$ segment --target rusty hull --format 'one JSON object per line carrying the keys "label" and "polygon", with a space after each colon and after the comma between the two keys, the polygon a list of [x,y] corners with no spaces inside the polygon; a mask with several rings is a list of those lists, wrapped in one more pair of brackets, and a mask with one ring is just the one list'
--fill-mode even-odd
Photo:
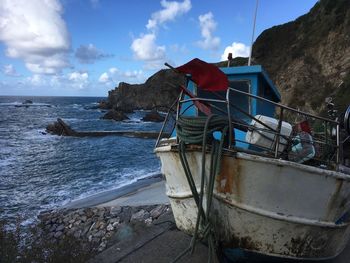
{"label": "rusty hull", "polygon": [[[350,209],[350,176],[344,174],[280,160],[240,153],[226,154],[222,157],[221,172],[217,176],[214,188],[214,194],[213,207],[216,223],[215,227],[221,243],[226,247],[239,248],[263,254],[286,258],[319,260],[332,258],[336,256],[342,251],[349,239],[349,219],[345,216]],[[162,163],[162,172],[166,178],[167,194],[170,200],[178,228],[188,233],[193,233],[197,215],[197,210],[181,164],[177,152],[170,147],[163,147],[155,150]],[[193,176],[199,191],[201,168],[201,154],[200,149],[192,149],[186,153]],[[206,164],[210,163],[208,154]],[[205,169],[209,170],[208,164]]]}

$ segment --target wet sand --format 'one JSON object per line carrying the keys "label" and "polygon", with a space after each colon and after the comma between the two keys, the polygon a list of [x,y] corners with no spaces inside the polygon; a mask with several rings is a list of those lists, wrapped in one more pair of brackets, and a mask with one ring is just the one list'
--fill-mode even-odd
{"label": "wet sand", "polygon": [[165,186],[163,178],[161,174],[155,176],[139,180],[129,185],[124,186],[120,188],[106,191],[93,195],[80,199],[75,200],[63,206],[63,208],[74,209],[98,206],[100,207],[105,206],[115,206],[126,205],[135,206],[142,205],[161,204],[165,204],[170,203],[165,193]]}

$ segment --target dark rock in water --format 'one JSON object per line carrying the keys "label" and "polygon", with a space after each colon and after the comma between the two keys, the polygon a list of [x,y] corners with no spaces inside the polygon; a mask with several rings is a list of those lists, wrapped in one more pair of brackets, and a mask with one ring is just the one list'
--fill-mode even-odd
{"label": "dark rock in water", "polygon": [[33,104],[33,101],[29,100],[25,100],[22,104]]}
{"label": "dark rock in water", "polygon": [[84,109],[87,110],[95,110],[100,108],[99,105],[95,105],[93,106],[85,106]]}
{"label": "dark rock in water", "polygon": [[64,123],[62,119],[58,118],[57,121],[52,124],[50,124],[46,127],[46,131],[49,133],[57,135],[66,136],[75,136],[73,135],[77,133],[69,127],[66,123]]}
{"label": "dark rock in water", "polygon": [[132,107],[128,106],[124,106],[123,108],[115,108],[116,111],[121,111],[125,113],[134,113],[134,111]]}
{"label": "dark rock in water", "polygon": [[[153,139],[158,138],[159,132],[157,131],[85,131],[87,132],[81,131],[76,131],[72,129],[69,125],[65,123],[62,119],[58,118],[56,122],[47,126],[46,131],[49,133],[58,135],[63,136],[86,137],[97,137],[114,135],[117,136],[123,136],[136,138]],[[119,118],[115,120],[122,120],[127,118],[124,113],[118,112],[121,116],[117,115],[113,118]]]}
{"label": "dark rock in water", "polygon": [[109,111],[102,117],[100,118],[103,119],[111,119],[117,121],[121,121],[129,119],[125,114],[124,112],[115,110],[111,110]]}
{"label": "dark rock in water", "polygon": [[143,121],[158,122],[163,122],[165,118],[162,116],[156,111],[151,111],[151,112],[146,114],[141,120]]}
{"label": "dark rock in water", "polygon": [[110,107],[106,101],[104,100],[103,100],[99,101],[99,103],[98,108],[103,109],[109,109]]}

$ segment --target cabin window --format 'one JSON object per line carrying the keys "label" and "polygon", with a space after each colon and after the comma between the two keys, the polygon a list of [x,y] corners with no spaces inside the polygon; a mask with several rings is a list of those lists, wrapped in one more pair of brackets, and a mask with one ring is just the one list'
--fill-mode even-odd
{"label": "cabin window", "polygon": [[[251,101],[250,97],[240,93],[230,90],[229,99],[231,116],[240,120],[243,120],[249,123],[251,120],[251,118],[245,114],[236,109],[236,107],[249,114],[251,114]],[[251,93],[250,88],[250,82],[248,81],[230,81],[230,88],[234,89],[248,93]]]}
{"label": "cabin window", "polygon": [[[230,105],[234,105],[247,113],[251,114],[251,110],[250,99],[248,96],[229,90],[229,97]],[[226,100],[226,91],[220,91],[214,92],[206,91],[196,87],[197,95],[200,98],[214,99],[221,100]],[[250,81],[229,81],[230,88],[239,90],[245,92],[250,93]],[[215,102],[210,103],[215,106],[211,108],[213,114],[226,115],[227,113],[227,106],[225,103]],[[252,120],[248,116],[242,113],[233,106],[230,106],[230,112],[232,117],[245,121],[248,123]],[[199,117],[205,114],[198,112]]]}
{"label": "cabin window", "polygon": [[[226,100],[226,91],[215,91],[217,92],[206,91],[199,88],[197,88],[197,96],[200,98],[212,99],[219,100]],[[213,114],[223,115],[227,115],[227,107],[225,103],[215,102],[210,102],[211,106],[212,105],[214,106],[210,108]],[[199,116],[203,116],[204,115],[203,113],[199,111],[198,114]]]}

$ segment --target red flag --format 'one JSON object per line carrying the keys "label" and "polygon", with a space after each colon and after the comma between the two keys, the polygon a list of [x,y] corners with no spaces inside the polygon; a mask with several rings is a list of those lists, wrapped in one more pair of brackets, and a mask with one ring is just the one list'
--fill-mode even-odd
{"label": "red flag", "polygon": [[227,77],[219,68],[211,64],[205,62],[197,58],[195,58],[189,62],[177,68],[178,71],[185,74],[191,74],[192,79],[201,89],[209,91],[226,91],[229,85]]}

